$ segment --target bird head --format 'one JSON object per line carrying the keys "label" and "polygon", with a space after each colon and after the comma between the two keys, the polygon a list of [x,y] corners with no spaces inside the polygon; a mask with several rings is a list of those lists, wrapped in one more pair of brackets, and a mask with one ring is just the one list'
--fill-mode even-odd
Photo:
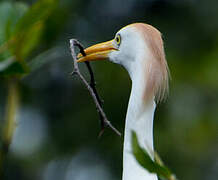
{"label": "bird head", "polygon": [[108,60],[118,64],[122,65],[129,70],[129,66],[136,60],[138,55],[140,52],[140,50],[144,50],[144,41],[142,41],[139,32],[138,34],[135,28],[135,24],[131,24],[123,28],[117,32],[113,40],[112,40],[94,45],[85,49],[86,56],[83,57],[81,53],[78,56],[78,62],[91,61],[104,60]]}
{"label": "bird head", "polygon": [[82,54],[77,54],[78,62],[91,61],[103,60],[107,60],[124,66],[129,73],[131,78],[132,79],[139,76],[143,77],[142,82],[145,86],[145,98],[156,96],[157,101],[162,100],[168,89],[168,68],[165,56],[161,34],[157,29],[150,25],[142,23],[135,23],[124,27],[118,31],[115,35],[114,39],[112,40],[94,45],[85,49],[86,56],[82,56]]}

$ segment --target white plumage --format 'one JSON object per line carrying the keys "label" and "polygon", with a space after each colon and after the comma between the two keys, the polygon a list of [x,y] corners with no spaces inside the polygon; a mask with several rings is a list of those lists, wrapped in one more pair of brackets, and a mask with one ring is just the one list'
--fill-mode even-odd
{"label": "white plumage", "polygon": [[78,54],[78,62],[108,59],[115,63],[120,64],[126,68],[132,81],[132,86],[125,123],[125,132],[123,154],[123,180],[157,180],[157,176],[148,172],[148,171],[141,167],[135,159],[132,153],[131,142],[131,132],[132,130],[136,132],[140,145],[147,150],[153,159],[153,121],[156,104],[155,102],[163,99],[168,90],[168,69],[165,57],[162,39],[159,31],[153,27],[149,25],[141,23],[134,23],[136,24],[131,24],[123,28],[116,33],[114,40],[92,46],[85,50],[87,56],[83,57]]}

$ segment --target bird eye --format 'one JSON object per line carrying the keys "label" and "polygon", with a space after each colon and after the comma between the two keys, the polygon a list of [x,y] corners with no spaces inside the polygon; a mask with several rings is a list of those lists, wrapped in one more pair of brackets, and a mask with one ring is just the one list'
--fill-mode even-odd
{"label": "bird eye", "polygon": [[118,46],[119,44],[120,46],[121,40],[121,36],[118,34],[115,38],[115,40]]}

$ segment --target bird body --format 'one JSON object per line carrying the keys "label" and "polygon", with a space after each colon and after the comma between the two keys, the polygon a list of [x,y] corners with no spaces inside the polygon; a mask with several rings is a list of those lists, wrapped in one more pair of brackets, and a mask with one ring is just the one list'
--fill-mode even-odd
{"label": "bird body", "polygon": [[108,59],[113,62],[122,65],[127,70],[132,81],[132,87],[128,107],[125,124],[124,146],[123,151],[123,180],[157,180],[157,176],[148,172],[148,171],[141,167],[134,157],[131,145],[131,132],[135,131],[137,135],[140,146],[147,150],[147,151],[153,159],[153,121],[156,105],[155,100],[157,102],[163,99],[168,90],[168,68],[165,56],[161,35],[158,30],[150,25],[142,23],[134,23],[123,28],[116,33],[114,40],[98,44],[85,49],[87,56],[83,57],[80,53],[78,56],[78,62]]}

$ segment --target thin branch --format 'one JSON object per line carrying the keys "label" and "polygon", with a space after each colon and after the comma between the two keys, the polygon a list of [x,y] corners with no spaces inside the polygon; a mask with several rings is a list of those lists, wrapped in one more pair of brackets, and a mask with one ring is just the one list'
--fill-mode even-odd
{"label": "thin branch", "polygon": [[95,87],[95,83],[94,76],[93,72],[89,63],[86,63],[88,69],[91,77],[90,86],[89,84],[85,79],[82,74],[81,74],[78,66],[77,59],[75,51],[75,46],[77,46],[80,50],[81,54],[84,56],[86,55],[82,46],[76,39],[71,39],[70,42],[71,55],[72,55],[74,67],[72,75],[78,75],[78,76],[82,81],[88,90],[93,99],[96,106],[97,112],[99,113],[101,121],[101,130],[100,135],[103,133],[104,129],[104,127],[110,127],[117,135],[121,136],[121,134],[110,122],[107,118],[102,108],[102,103]]}
{"label": "thin branch", "polygon": [[[87,61],[85,61],[85,63],[90,75],[90,82],[89,84],[93,90],[95,95],[96,95],[97,100],[101,108],[103,109],[103,102],[100,97],[98,93],[96,88],[96,84],[93,71],[92,72],[91,64]],[[99,136],[100,138],[103,133],[105,129],[105,126],[104,119],[101,113],[99,112],[101,111],[98,111],[100,120],[101,130],[99,134]],[[81,43],[80,43],[77,41],[75,41],[76,45],[80,50],[80,53],[84,56],[86,56],[86,54],[84,50],[84,48]]]}
{"label": "thin branch", "polygon": [[[102,109],[103,107],[103,102],[100,97],[98,93],[96,88],[96,84],[93,71],[92,72],[91,64],[87,61],[85,61],[85,63],[90,75],[90,81],[89,85],[90,85],[94,92],[94,94],[95,94],[99,104],[101,107]],[[104,119],[101,113],[99,111],[99,116],[100,120],[101,130],[99,134],[99,137],[103,134],[105,127]],[[84,56],[86,56],[86,54],[84,50],[84,48],[81,43],[80,43],[77,41],[75,41],[76,45],[80,50],[80,53]]]}
{"label": "thin branch", "polygon": [[[102,109],[103,107],[103,102],[100,97],[97,91],[96,87],[96,83],[94,78],[94,74],[92,70],[91,65],[90,63],[86,61],[85,63],[89,72],[90,76],[90,82],[89,84],[92,88],[95,94],[99,104],[101,107]],[[100,120],[101,130],[99,134],[99,136],[100,138],[103,133],[105,129],[105,126],[104,119],[101,113],[99,111],[99,116]]]}

